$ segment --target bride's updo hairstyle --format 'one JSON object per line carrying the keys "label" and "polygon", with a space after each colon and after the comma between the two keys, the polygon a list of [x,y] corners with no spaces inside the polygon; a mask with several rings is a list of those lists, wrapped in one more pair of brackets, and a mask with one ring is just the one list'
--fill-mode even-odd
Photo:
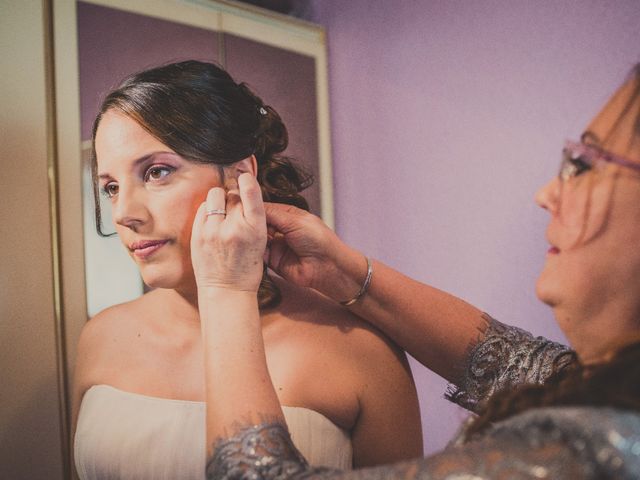
{"label": "bride's updo hairstyle", "polygon": [[[93,180],[97,232],[102,236],[99,200],[95,146],[95,135],[102,116],[108,111],[113,110],[132,118],[151,134],[182,157],[193,162],[212,164],[221,168],[253,155],[257,161],[257,176],[265,201],[289,204],[308,211],[308,203],[299,193],[312,183],[312,178],[289,158],[281,154],[288,146],[287,130],[276,110],[264,103],[243,83],[237,84],[226,71],[214,64],[196,61],[184,61],[154,68],[131,75],[106,97],[94,122],[92,136],[91,172]],[[275,306],[280,301],[280,291],[268,277],[266,268],[258,295],[260,308]]]}

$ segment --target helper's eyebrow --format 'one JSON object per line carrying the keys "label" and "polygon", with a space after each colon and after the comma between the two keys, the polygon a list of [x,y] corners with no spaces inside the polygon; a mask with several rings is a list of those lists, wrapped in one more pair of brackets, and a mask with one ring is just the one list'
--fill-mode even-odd
{"label": "helper's eyebrow", "polygon": [[586,145],[595,146],[599,146],[601,145],[601,141],[599,138],[593,131],[587,130],[581,135],[581,142]]}

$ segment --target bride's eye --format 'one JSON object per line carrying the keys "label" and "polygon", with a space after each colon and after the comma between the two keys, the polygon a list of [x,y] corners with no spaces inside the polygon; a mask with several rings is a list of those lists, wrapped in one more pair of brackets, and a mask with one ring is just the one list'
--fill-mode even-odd
{"label": "bride's eye", "polygon": [[162,166],[156,165],[151,167],[145,172],[144,179],[146,181],[158,181],[162,180],[171,173],[174,169],[167,166]]}
{"label": "bride's eye", "polygon": [[118,186],[116,183],[112,182],[108,183],[102,187],[102,192],[107,198],[111,198],[115,196],[118,192]]}

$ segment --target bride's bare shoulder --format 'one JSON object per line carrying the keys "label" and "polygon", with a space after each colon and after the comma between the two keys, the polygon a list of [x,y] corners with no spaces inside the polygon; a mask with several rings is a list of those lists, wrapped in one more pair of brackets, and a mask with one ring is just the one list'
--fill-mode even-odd
{"label": "bride's bare shoulder", "polygon": [[[407,409],[413,413],[407,416],[412,421],[418,421],[415,389],[405,354],[379,330],[350,312],[347,308],[312,290],[292,286],[281,279],[276,279],[282,294],[282,302],[269,313],[262,314],[266,321],[263,328],[263,337],[267,346],[267,356],[273,366],[289,365],[287,373],[293,384],[306,387],[296,391],[298,400],[302,399],[302,404],[321,412],[328,412],[333,421],[345,428],[353,428],[365,407],[370,418],[381,418],[388,409],[380,407],[386,401],[399,405],[410,404]],[[290,392],[279,391],[280,396],[287,402]]]}
{"label": "bride's bare shoulder", "polygon": [[136,337],[144,329],[156,302],[159,293],[151,292],[133,300],[106,308],[87,321],[82,330],[78,346],[78,356],[89,359],[101,355],[113,356],[121,349],[123,354],[132,339]]}
{"label": "bride's bare shoulder", "polygon": [[161,294],[161,291],[152,291],[130,301],[108,307],[104,309],[90,319],[85,325],[84,330],[90,331],[97,330],[104,331],[116,327],[124,327],[136,323],[136,320],[141,320],[148,316],[149,311]]}

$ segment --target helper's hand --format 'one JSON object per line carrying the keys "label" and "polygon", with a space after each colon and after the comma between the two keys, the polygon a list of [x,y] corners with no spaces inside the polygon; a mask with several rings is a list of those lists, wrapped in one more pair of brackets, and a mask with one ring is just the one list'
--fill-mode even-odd
{"label": "helper's hand", "polygon": [[267,261],[269,266],[285,279],[297,285],[313,288],[338,301],[350,298],[355,288],[346,277],[353,275],[354,268],[358,278],[362,270],[366,271],[366,261],[363,255],[343,243],[333,231],[318,217],[310,213],[292,206],[282,204],[266,203],[265,208],[269,233],[269,247],[267,251]]}
{"label": "helper's hand", "polygon": [[259,185],[255,177],[248,173],[244,173],[238,177],[238,190],[231,187],[227,193],[223,188],[215,187],[210,190],[205,203],[200,206],[194,220],[191,242],[191,256],[198,290],[214,287],[243,291],[257,291],[263,274],[263,260],[267,238],[267,233],[264,206]]}

